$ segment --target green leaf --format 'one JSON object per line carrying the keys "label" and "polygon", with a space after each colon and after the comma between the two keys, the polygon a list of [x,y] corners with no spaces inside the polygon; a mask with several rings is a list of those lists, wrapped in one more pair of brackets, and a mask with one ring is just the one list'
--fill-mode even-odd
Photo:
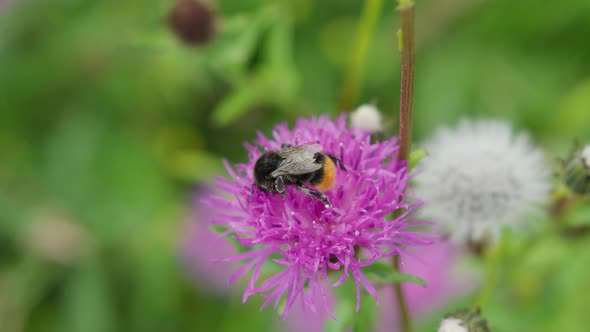
{"label": "green leaf", "polygon": [[268,24],[265,18],[260,15],[254,16],[239,15],[234,17],[229,18],[224,26],[223,31],[215,48],[211,50],[210,56],[213,67],[218,69],[220,73],[223,73],[225,78],[234,81],[244,75],[247,70],[248,62],[254,54],[257,45],[265,28]]}
{"label": "green leaf", "polygon": [[117,324],[113,304],[114,299],[112,297],[105,268],[97,258],[90,258],[79,266],[77,271],[71,276],[71,280],[68,284],[64,296],[63,313],[67,318],[67,323],[71,331],[86,331],[91,332],[114,331]]}
{"label": "green leaf", "polygon": [[261,68],[252,76],[242,82],[216,107],[211,116],[213,125],[222,127],[230,125],[238,120],[255,107],[261,105],[275,105],[281,107],[287,105],[293,101],[296,90],[296,82],[291,72],[268,66]]}
{"label": "green leaf", "polygon": [[271,65],[286,69],[295,70],[293,66],[293,52],[292,48],[293,40],[293,26],[287,14],[286,16],[284,11],[277,9],[278,12],[274,21],[269,31],[268,41],[266,44],[265,55],[268,61]]}
{"label": "green leaf", "polygon": [[218,234],[220,234],[228,230],[229,228],[229,226],[216,225],[212,224],[213,225],[209,225],[209,228],[214,232]]}
{"label": "green leaf", "polygon": [[588,134],[587,125],[590,121],[590,113],[588,110],[587,106],[590,101],[590,79],[587,79],[579,84],[568,94],[564,98],[561,106],[557,112],[554,112],[554,116],[552,128],[557,134],[561,134],[567,137],[580,137],[582,140],[588,138]]}
{"label": "green leaf", "polygon": [[376,322],[378,322],[377,316],[379,311],[375,300],[366,292],[361,292],[361,305],[359,311],[356,313],[356,286],[350,278],[334,290],[337,298],[337,305],[334,314],[337,320],[327,320],[325,328],[325,331],[341,332],[342,331],[374,331]]}
{"label": "green leaf", "polygon": [[426,148],[420,148],[420,149],[412,151],[410,155],[409,162],[409,166],[410,170],[414,168],[422,159],[428,155],[428,152]]}
{"label": "green leaf", "polygon": [[362,272],[366,274],[366,275],[369,280],[381,283],[392,283],[409,282],[417,284],[426,287],[426,282],[422,279],[416,276],[410,274],[404,273],[394,270],[392,266],[388,264],[381,262],[377,262],[362,269]]}
{"label": "green leaf", "polygon": [[359,311],[354,317],[353,331],[375,331],[378,320],[378,309],[377,304],[373,298],[366,292],[362,292],[361,296],[362,302],[361,306]]}
{"label": "green leaf", "polygon": [[226,96],[222,102],[216,107],[211,116],[212,123],[216,126],[221,127],[230,125],[243,116],[256,106],[263,103],[263,99],[266,94],[267,86],[268,82],[262,77],[258,76],[254,76],[236,88],[236,90]]}
{"label": "green leaf", "polygon": [[[325,332],[338,332],[345,331],[353,325],[354,321],[355,311],[354,312],[355,307],[354,300],[349,296],[345,296],[339,291],[337,295],[338,301],[334,313],[336,320],[331,319],[327,320],[325,328]],[[354,295],[354,292],[350,293]]]}
{"label": "green leaf", "polygon": [[587,201],[580,201],[576,206],[568,211],[564,216],[564,220],[566,220],[566,224],[573,227],[588,226],[590,225],[590,206]]}

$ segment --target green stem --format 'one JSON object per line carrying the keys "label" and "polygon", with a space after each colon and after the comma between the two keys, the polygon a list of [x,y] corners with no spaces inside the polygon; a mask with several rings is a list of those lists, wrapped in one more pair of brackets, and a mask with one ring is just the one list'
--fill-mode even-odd
{"label": "green stem", "polygon": [[487,264],[487,268],[485,281],[480,290],[475,300],[474,307],[484,307],[487,303],[491,297],[494,291],[498,278],[498,269],[500,266],[501,256],[503,252],[503,246],[506,241],[503,239],[505,234],[501,235],[498,244],[494,247],[488,248],[484,253]]}
{"label": "green stem", "polygon": [[338,110],[351,110],[355,105],[359,96],[362,76],[362,70],[364,65],[370,42],[375,30],[376,24],[380,15],[383,2],[383,0],[366,0],[354,43],[347,73],[343,84]]}
{"label": "green stem", "polygon": [[[409,332],[413,331],[412,321],[402,287],[400,282],[396,282],[393,284],[394,288],[395,298],[396,300],[400,322],[400,326],[401,332]],[[400,271],[400,262],[399,255],[395,255],[393,260],[394,268],[398,271]]]}
{"label": "green stem", "polygon": [[[401,29],[397,36],[400,38],[399,43],[402,60],[400,94],[400,148],[398,159],[402,161],[408,161],[411,147],[412,111],[414,83],[415,49],[414,32],[413,1],[409,0],[398,0],[398,5],[397,9],[401,17]],[[413,331],[412,320],[405,299],[403,290],[400,283],[394,283],[394,289],[400,320],[400,332],[409,332]],[[400,266],[399,256],[395,255],[393,261],[393,265],[396,270],[401,271]]]}

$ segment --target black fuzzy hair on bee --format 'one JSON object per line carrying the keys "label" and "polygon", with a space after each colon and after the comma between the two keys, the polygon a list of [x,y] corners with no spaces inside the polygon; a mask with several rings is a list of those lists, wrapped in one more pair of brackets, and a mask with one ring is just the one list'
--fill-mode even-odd
{"label": "black fuzzy hair on bee", "polygon": [[[283,144],[281,150],[273,151],[268,151],[262,154],[255,164],[254,169],[254,174],[255,184],[262,192],[284,194],[287,186],[291,184],[309,196],[322,201],[326,207],[333,207],[326,195],[319,190],[327,190],[334,184],[336,173],[336,164],[344,169],[339,159],[329,155],[322,154],[322,145],[315,143],[296,146],[288,144]],[[308,187],[306,184],[316,187],[314,188]]]}

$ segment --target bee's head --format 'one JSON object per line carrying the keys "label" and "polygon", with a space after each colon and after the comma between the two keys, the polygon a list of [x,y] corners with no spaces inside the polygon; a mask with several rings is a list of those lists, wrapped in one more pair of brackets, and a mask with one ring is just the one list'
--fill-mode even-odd
{"label": "bee's head", "polygon": [[254,168],[254,175],[255,185],[259,188],[264,192],[269,193],[275,193],[275,179],[271,175],[272,172],[276,170],[281,160],[275,152],[264,152],[256,162]]}
{"label": "bee's head", "polygon": [[272,151],[262,154],[255,164],[253,173],[254,177],[255,183],[262,191],[267,192],[275,192],[274,188],[274,184],[275,180],[271,175],[272,172],[276,170],[282,159],[278,155],[278,154]]}
{"label": "bee's head", "polygon": [[255,184],[260,190],[266,193],[275,193],[274,184],[272,181],[266,181],[258,182],[258,180]]}

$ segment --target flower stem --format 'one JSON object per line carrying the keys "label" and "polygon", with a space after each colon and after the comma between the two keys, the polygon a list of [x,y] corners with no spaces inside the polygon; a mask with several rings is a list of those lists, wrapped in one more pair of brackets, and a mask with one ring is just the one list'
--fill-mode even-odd
{"label": "flower stem", "polygon": [[397,9],[401,17],[401,28],[398,34],[400,40],[399,44],[402,60],[400,92],[400,147],[399,160],[408,160],[409,153],[411,148],[412,113],[414,86],[415,58],[414,23],[414,17],[413,10],[414,2],[410,0],[398,0],[399,5]]}
{"label": "flower stem", "polygon": [[484,253],[485,258],[487,265],[487,270],[484,284],[482,286],[475,300],[474,307],[484,307],[492,296],[498,279],[498,270],[500,266],[501,256],[502,255],[506,240],[504,239],[506,234],[503,234],[500,238],[499,243],[494,247],[487,248]]}
{"label": "flower stem", "polygon": [[[401,28],[398,34],[399,44],[402,60],[400,92],[400,148],[398,159],[402,161],[408,161],[411,147],[412,111],[414,84],[415,51],[414,36],[414,25],[413,10],[414,2],[411,0],[398,0],[398,5],[397,10],[400,14],[401,18]],[[413,329],[412,322],[402,288],[400,283],[394,283],[394,289],[400,320],[400,332],[411,332]],[[395,255],[393,261],[394,269],[400,272],[400,264],[399,255]]]}
{"label": "flower stem", "polygon": [[363,12],[354,43],[347,73],[343,83],[341,95],[338,107],[338,110],[351,110],[355,105],[359,96],[362,77],[362,70],[364,65],[370,42],[375,30],[376,24],[380,15],[383,2],[383,0],[366,0],[364,5]]}
{"label": "flower stem", "polygon": [[[400,326],[401,332],[409,332],[413,331],[412,319],[411,318],[407,304],[405,299],[403,290],[400,282],[396,282],[392,285],[394,286],[395,297],[397,305],[398,311],[398,316],[400,320]],[[400,262],[399,255],[395,255],[393,259],[394,268],[399,271],[400,266]]]}

